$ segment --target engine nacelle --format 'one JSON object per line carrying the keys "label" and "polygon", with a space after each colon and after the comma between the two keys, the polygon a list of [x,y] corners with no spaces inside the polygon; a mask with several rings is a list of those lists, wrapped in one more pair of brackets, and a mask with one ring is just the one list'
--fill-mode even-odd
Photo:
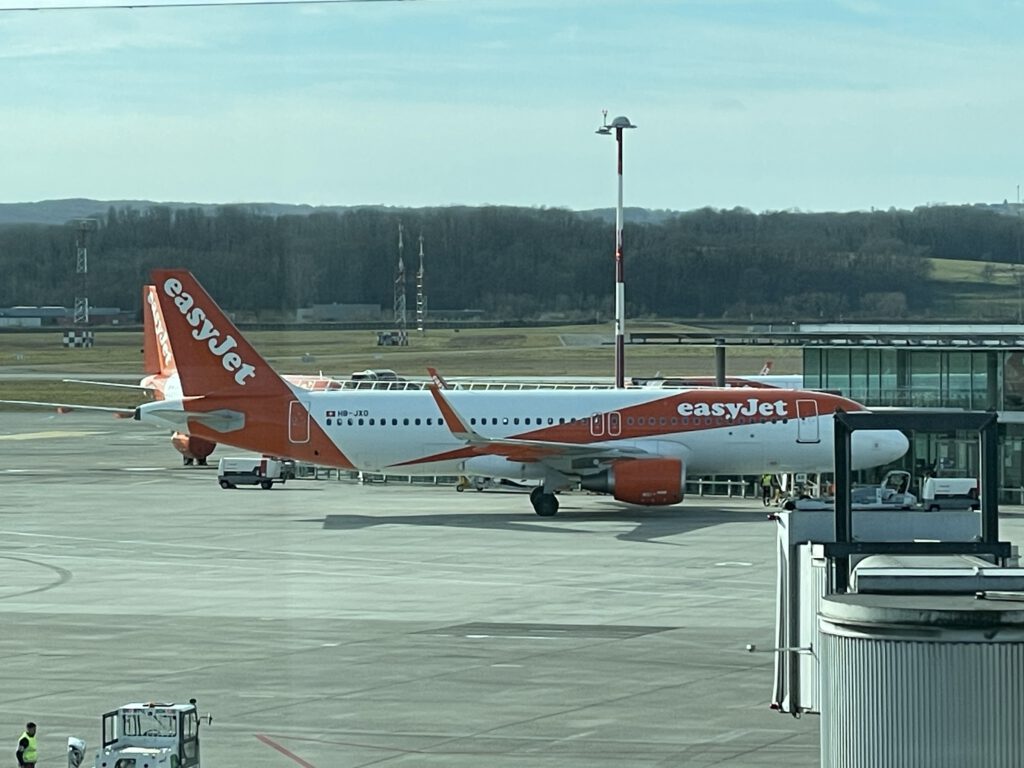
{"label": "engine nacelle", "polygon": [[175,432],[172,437],[172,445],[187,459],[203,461],[211,454],[216,447],[216,443],[197,437],[178,432]]}
{"label": "engine nacelle", "polygon": [[678,503],[683,500],[685,480],[685,467],[681,459],[637,459],[617,461],[608,469],[597,474],[583,477],[580,484],[583,489],[613,495],[616,500],[641,505],[669,505]]}

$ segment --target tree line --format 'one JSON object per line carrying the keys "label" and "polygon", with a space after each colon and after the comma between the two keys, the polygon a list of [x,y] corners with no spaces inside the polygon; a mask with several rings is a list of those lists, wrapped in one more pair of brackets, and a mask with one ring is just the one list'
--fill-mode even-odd
{"label": "tree line", "polygon": [[[349,303],[392,304],[398,257],[398,225],[404,226],[404,256],[410,308],[419,264],[419,235],[423,237],[427,294],[431,311],[474,308],[500,319],[530,319],[555,313],[567,319],[608,319],[613,311],[614,227],[601,218],[561,209],[497,207],[454,207],[406,210],[372,208],[304,215],[269,215],[229,205],[212,212],[156,206],[143,209],[113,207],[97,216],[97,229],[88,235],[89,271],[87,294],[92,305],[139,309],[141,288],[153,267],[184,267],[192,270],[224,308],[269,317],[316,304]],[[926,316],[944,289],[933,278],[930,257],[1020,263],[1022,219],[971,206],[937,206],[905,211],[818,214],[705,209],[671,215],[656,223],[626,223],[623,235],[629,316],[774,321],[808,319],[890,319]],[[0,305],[70,305],[76,293],[74,222],[63,226],[15,225],[0,227],[0,259],[6,270],[0,285]]]}

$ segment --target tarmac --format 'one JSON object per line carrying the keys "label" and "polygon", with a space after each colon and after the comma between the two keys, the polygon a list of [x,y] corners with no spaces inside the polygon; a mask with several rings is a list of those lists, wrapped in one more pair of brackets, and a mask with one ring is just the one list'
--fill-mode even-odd
{"label": "tarmac", "polygon": [[[0,699],[0,734],[12,751],[27,719],[39,723],[40,768],[65,767],[67,735],[86,739],[91,757],[100,739],[100,715],[130,701],[184,701],[194,696],[213,721],[202,726],[202,765],[208,768],[520,767],[667,766],[818,766],[818,718],[798,719],[770,711],[773,654],[746,652],[746,645],[773,646],[775,602],[775,527],[758,500],[692,498],[673,508],[635,508],[598,495],[563,494],[557,517],[538,519],[522,492],[455,492],[451,486],[296,479],[271,490],[218,488],[215,467],[183,467],[166,434],[135,423],[92,414],[0,413],[0,610],[3,695]],[[1018,514],[1002,532],[1016,541],[1022,525]],[[239,452],[220,446],[211,459]]]}

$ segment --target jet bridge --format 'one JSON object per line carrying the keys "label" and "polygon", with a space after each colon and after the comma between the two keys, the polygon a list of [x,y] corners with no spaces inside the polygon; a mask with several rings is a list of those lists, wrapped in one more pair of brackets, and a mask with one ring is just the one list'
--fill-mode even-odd
{"label": "jet bridge", "polygon": [[[777,623],[772,708],[791,714],[821,714],[821,765],[845,768],[904,765],[908,754],[920,764],[971,766],[1015,766],[1024,752],[1024,639],[1024,569],[1016,568],[1016,548],[998,538],[996,414],[898,412],[879,414],[835,414],[836,504],[832,511],[787,510],[778,514]],[[973,430],[978,436],[981,460],[981,508],[937,511],[853,511],[851,502],[850,435],[854,430],[880,428],[925,431]]]}

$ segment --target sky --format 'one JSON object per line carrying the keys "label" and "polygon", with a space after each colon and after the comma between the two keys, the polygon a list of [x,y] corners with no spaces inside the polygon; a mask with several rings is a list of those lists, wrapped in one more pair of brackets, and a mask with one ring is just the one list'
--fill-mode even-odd
{"label": "sky", "polygon": [[316,205],[502,205],[587,209],[617,204],[616,140],[596,133],[604,110],[638,125],[623,136],[625,205],[683,211],[709,206],[723,209],[841,211],[1016,200],[1024,175],[1024,0],[759,0],[376,0],[338,4],[17,11],[13,7],[117,4],[119,0],[0,0],[0,203],[76,197],[212,203],[276,202]]}

